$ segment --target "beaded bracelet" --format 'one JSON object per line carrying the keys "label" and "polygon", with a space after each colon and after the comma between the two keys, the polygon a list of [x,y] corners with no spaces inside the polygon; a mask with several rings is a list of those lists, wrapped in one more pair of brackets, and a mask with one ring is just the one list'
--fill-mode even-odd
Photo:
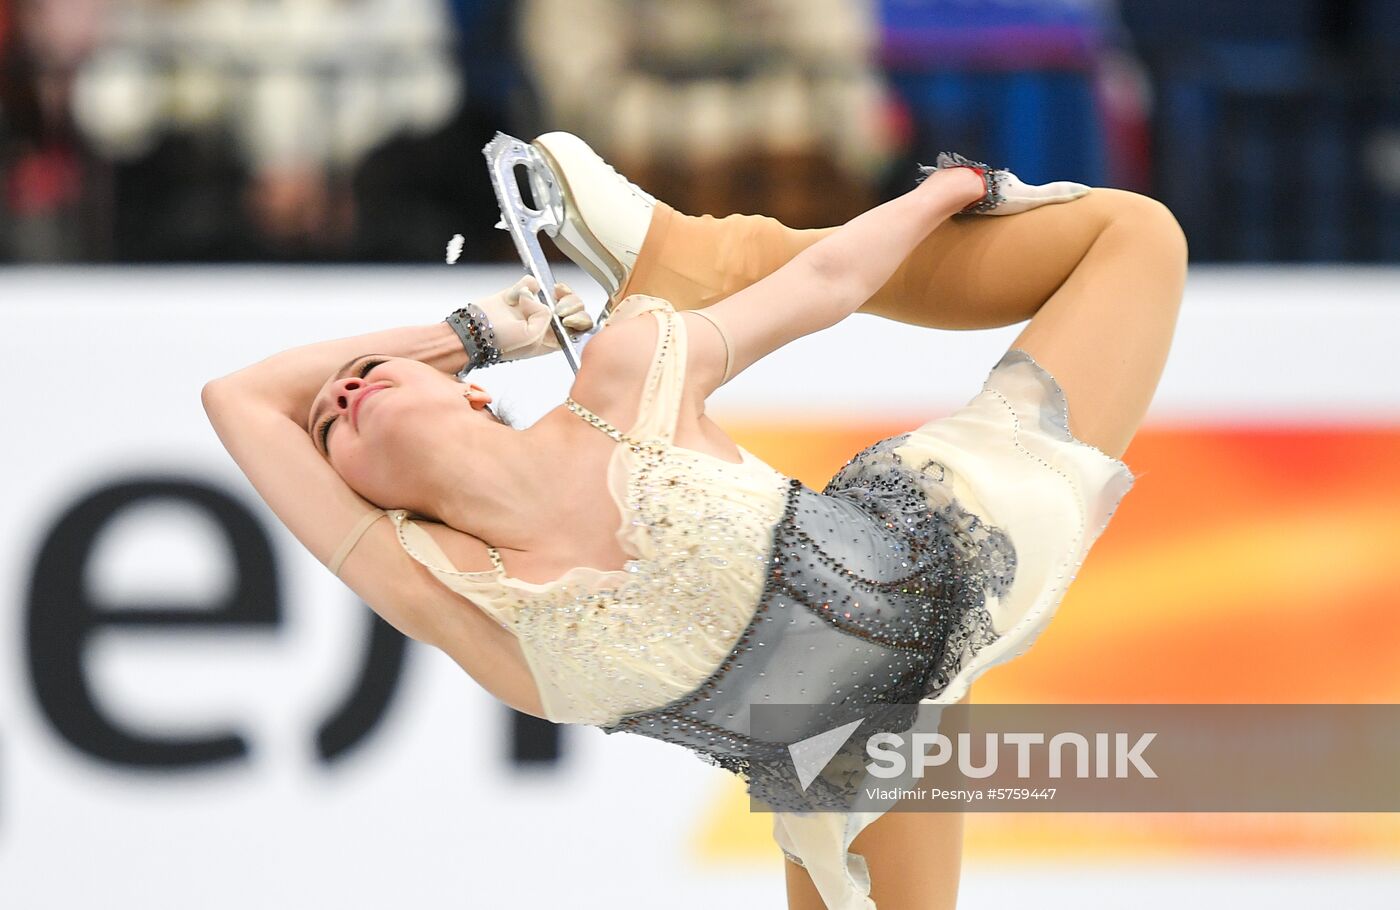
{"label": "beaded bracelet", "polygon": [[986,189],[984,196],[960,210],[958,214],[981,214],[994,209],[1005,201],[1003,186],[1005,171],[1001,169],[995,169],[984,163],[971,160],[958,153],[941,152],[937,157],[935,166],[919,166],[920,175],[915,182],[921,182],[935,171],[956,167],[965,167],[977,171],[983,179]]}
{"label": "beaded bracelet", "polygon": [[466,365],[456,375],[461,381],[475,368],[489,366],[500,361],[502,351],[496,346],[494,331],[486,314],[477,304],[470,304],[447,315],[445,320],[456,332],[468,357]]}

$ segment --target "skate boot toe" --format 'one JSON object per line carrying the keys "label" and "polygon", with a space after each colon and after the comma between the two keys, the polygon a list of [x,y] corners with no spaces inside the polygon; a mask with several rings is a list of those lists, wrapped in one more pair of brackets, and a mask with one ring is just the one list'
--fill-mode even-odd
{"label": "skate boot toe", "polygon": [[648,229],[656,200],[617,172],[581,139],[567,132],[550,132],[537,137],[532,144],[552,170],[557,180],[564,210],[559,229],[551,238],[562,252],[603,286],[610,298],[609,310],[630,276]]}

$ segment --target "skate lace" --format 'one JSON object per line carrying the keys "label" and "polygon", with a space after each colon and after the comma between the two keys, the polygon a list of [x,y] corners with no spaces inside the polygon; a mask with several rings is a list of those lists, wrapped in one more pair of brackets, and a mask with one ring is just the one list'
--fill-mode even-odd
{"label": "skate lace", "polygon": [[615,180],[623,185],[627,188],[646,199],[650,204],[655,204],[655,198],[636,184],[630,181],[604,160],[600,158],[600,160]]}

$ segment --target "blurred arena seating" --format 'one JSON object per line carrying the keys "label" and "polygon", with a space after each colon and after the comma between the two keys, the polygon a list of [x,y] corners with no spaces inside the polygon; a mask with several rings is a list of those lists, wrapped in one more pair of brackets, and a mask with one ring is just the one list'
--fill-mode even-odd
{"label": "blurred arena seating", "polygon": [[1400,5],[1390,0],[1228,0],[1201,5],[1143,0],[204,0],[0,0],[0,262],[433,261],[452,232],[467,235],[469,259],[508,262],[514,253],[493,225],[494,198],[477,152],[497,128],[523,136],[554,128],[579,132],[645,189],[695,213],[764,212],[802,227],[837,223],[910,186],[913,165],[947,148],[1012,169],[1029,181],[1067,179],[1146,192],[1167,202],[1187,229],[1195,261],[1400,261]]}

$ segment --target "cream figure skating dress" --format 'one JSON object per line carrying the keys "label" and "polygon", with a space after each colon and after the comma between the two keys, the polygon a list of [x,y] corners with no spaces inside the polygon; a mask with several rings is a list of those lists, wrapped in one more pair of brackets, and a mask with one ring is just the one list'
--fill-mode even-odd
{"label": "cream figure skating dress", "polygon": [[1065,398],[1053,378],[1026,354],[1013,348],[992,369],[981,391],[957,412],[874,444],[854,456],[819,494],[743,450],[737,463],[672,444],[688,355],[686,325],[668,301],[636,295],[623,301],[613,319],[650,314],[660,326],[636,424],[620,431],[569,399],[568,408],[616,440],[607,482],[623,518],[616,537],[631,559],[620,571],[578,567],[547,584],[510,578],[493,547],[490,571],[459,572],[405,510],[388,511],[407,553],[518,636],[549,720],[640,734],[684,745],[709,762],[744,776],[752,794],[774,808],[774,838],[790,860],[804,864],[830,910],[870,910],[868,866],[849,844],[881,812],[799,811],[818,795],[794,789],[786,744],[750,734],[750,705],[952,704],[987,667],[1023,651],[1046,625],[1077,569],[1135,478],[1125,464],[1070,436]]}

